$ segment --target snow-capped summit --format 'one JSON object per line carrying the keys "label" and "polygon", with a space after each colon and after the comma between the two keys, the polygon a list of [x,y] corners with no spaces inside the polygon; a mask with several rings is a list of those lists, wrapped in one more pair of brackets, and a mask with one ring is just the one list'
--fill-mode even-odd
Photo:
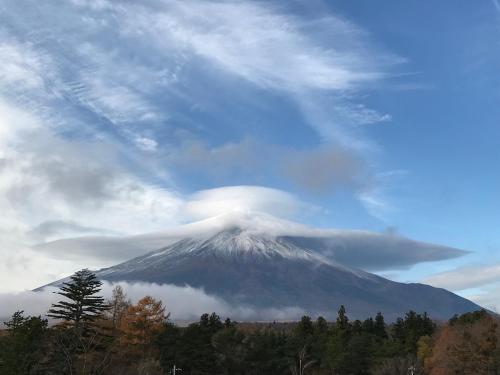
{"label": "snow-capped summit", "polygon": [[[171,264],[176,264],[194,257],[198,259],[217,258],[226,261],[237,262],[264,263],[279,260],[297,260],[317,265],[326,265],[347,271],[362,277],[370,277],[368,273],[346,267],[322,255],[313,249],[297,243],[291,238],[279,236],[260,231],[262,227],[256,232],[256,227],[249,227],[240,223],[222,227],[226,228],[217,233],[199,232],[194,232],[191,237],[184,238],[166,247],[113,267],[106,271],[106,275],[116,275],[116,273],[146,271],[152,268],[162,268],[167,267]],[[310,244],[315,246],[314,242]]]}

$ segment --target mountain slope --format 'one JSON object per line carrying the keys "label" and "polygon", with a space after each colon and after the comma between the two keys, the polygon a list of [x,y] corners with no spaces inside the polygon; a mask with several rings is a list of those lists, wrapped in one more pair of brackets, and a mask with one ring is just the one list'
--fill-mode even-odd
{"label": "mountain slope", "polygon": [[97,272],[99,278],[110,281],[149,282],[161,284],[188,285],[203,289],[208,293],[221,297],[229,303],[260,308],[274,308],[299,307],[309,314],[333,317],[340,304],[346,305],[352,317],[362,318],[380,311],[390,320],[402,315],[410,309],[421,312],[426,311],[434,318],[447,319],[454,314],[480,309],[477,305],[448,291],[420,284],[409,284],[397,283],[360,270],[345,266],[326,257],[317,251],[318,239],[299,236],[279,236],[254,231],[237,224],[202,237],[187,237],[158,250]]}

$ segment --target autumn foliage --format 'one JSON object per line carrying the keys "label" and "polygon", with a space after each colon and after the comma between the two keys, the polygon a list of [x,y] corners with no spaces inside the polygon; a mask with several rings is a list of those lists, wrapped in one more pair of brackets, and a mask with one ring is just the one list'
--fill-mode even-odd
{"label": "autumn foliage", "polygon": [[497,318],[484,311],[479,311],[454,318],[436,334],[430,354],[424,359],[426,372],[431,375],[474,374],[500,374],[500,332]]}
{"label": "autumn foliage", "polygon": [[145,296],[134,305],[129,306],[122,318],[120,322],[120,331],[122,332],[121,341],[123,345],[140,345],[145,346],[151,344],[151,340],[162,330],[168,317],[165,313],[165,307],[163,307],[162,302],[156,300],[150,296]]}

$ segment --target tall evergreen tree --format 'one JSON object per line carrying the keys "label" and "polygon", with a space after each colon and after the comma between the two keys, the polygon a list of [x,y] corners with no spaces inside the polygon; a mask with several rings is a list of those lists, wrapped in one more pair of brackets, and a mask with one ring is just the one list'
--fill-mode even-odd
{"label": "tall evergreen tree", "polygon": [[384,318],[381,312],[378,312],[376,316],[373,329],[373,333],[378,337],[384,339],[388,337]]}
{"label": "tall evergreen tree", "polygon": [[[313,324],[311,318],[308,316],[303,316],[297,326],[295,330],[296,335],[300,337],[303,340],[307,339],[308,337],[313,335]],[[304,344],[305,343],[301,343],[301,348]]]}
{"label": "tall evergreen tree", "polygon": [[102,282],[97,279],[94,273],[87,269],[83,269],[70,277],[71,281],[63,283],[59,292],[54,292],[66,298],[66,299],[53,304],[47,315],[52,318],[65,321],[76,329],[82,329],[86,331],[100,314],[109,308],[105,302],[103,297],[95,295],[101,291]]}
{"label": "tall evergreen tree", "polygon": [[337,315],[336,323],[328,340],[326,348],[326,365],[332,373],[348,373],[348,367],[347,369],[349,358],[348,345],[351,334],[351,325],[347,316],[345,307],[341,305]]}
{"label": "tall evergreen tree", "polygon": [[349,324],[349,320],[346,314],[346,310],[344,306],[342,304],[339,309],[336,321],[336,329],[346,331],[350,328]]}

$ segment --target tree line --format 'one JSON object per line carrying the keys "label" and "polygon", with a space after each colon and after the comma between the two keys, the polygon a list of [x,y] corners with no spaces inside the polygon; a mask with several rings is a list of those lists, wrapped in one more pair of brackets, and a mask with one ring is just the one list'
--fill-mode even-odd
{"label": "tree line", "polygon": [[133,304],[120,286],[116,286],[110,299],[106,300],[100,295],[101,283],[91,271],[83,270],[76,273],[56,292],[65,298],[52,305],[46,315],[57,323],[49,326],[47,318],[27,316],[21,311],[15,312],[5,326],[0,337],[0,375],[63,374],[111,374],[116,375],[141,374],[210,375],[214,374],[241,375],[317,375],[328,374],[347,375],[490,374],[500,374],[500,352],[498,319],[483,310],[454,317],[448,322],[438,325],[426,315],[411,311],[388,326],[381,312],[363,321],[349,319],[345,308],[341,305],[334,323],[320,317],[314,320],[305,315],[299,322],[258,324],[238,323],[229,319],[223,320],[215,313],[202,315],[198,321],[183,328],[172,323],[163,303],[148,295]]}

